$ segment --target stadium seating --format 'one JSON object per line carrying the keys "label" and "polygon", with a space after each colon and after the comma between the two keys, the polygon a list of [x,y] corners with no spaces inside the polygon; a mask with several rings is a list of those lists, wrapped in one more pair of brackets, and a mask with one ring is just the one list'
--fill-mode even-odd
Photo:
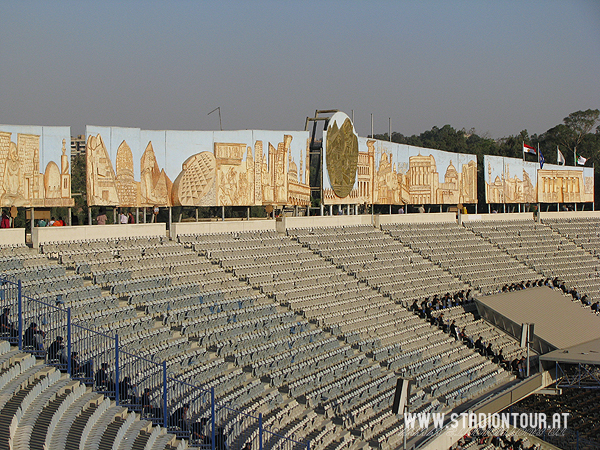
{"label": "stadium seating", "polygon": [[[286,437],[302,443],[310,438],[312,449],[396,448],[403,433],[400,419],[389,412],[397,376],[409,376],[416,381],[411,400],[413,411],[447,411],[513,382],[513,375],[406,308],[414,301],[472,289],[484,294],[497,290],[506,282],[542,276],[535,267],[469,227],[434,223],[414,225],[361,226],[288,229],[287,236],[270,231],[180,235],[177,242],[161,238],[110,239],[43,244],[39,255],[26,248],[0,249],[0,268],[13,279],[21,279],[28,295],[70,309],[75,324],[106,334],[107,341],[86,350],[86,333],[74,328],[73,341],[82,359],[115,363],[110,344],[116,334],[124,350],[120,360],[122,376],[129,376],[139,391],[149,388],[152,405],[161,405],[161,362],[166,361],[168,376],[179,383],[168,384],[170,409],[189,404],[192,422],[210,416],[210,405],[205,390],[213,387],[218,404],[217,421],[224,431],[230,448],[239,448],[258,437],[258,423],[250,417],[241,417],[235,410],[262,413],[266,446],[278,448]],[[119,439],[129,441],[120,448],[136,448],[131,439],[151,445],[183,445],[150,426],[162,418],[149,416],[147,421],[134,421],[132,411],[141,410],[134,402],[117,407],[101,395],[84,392],[66,395],[64,407],[45,440],[60,449],[73,438],[84,447]],[[432,314],[436,317],[443,311],[446,328],[452,320],[472,338],[480,336],[509,358],[520,356],[519,343],[482,320],[475,320],[472,304],[449,304]],[[51,321],[42,326],[52,337],[64,332],[64,324]],[[56,390],[65,392],[70,384],[54,368]],[[49,391],[30,404],[53,403]],[[492,273],[492,267],[503,267],[502,274]],[[171,429],[183,437],[190,437],[180,430]],[[38,419],[25,418],[27,425]]]}

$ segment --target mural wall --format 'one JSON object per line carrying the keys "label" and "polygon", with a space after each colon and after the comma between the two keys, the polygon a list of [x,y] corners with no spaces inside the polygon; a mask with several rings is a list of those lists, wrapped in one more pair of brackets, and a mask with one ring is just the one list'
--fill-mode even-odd
{"label": "mural wall", "polygon": [[565,203],[570,202],[577,203],[594,202],[594,169],[590,167],[578,167],[544,164],[541,170],[539,163],[525,161],[521,159],[484,155],[486,194],[486,203]]}
{"label": "mural wall", "polygon": [[102,127],[88,126],[86,130],[87,178],[88,204],[131,207],[172,206],[223,206],[294,205],[305,206],[310,204],[310,189],[308,183],[308,132],[294,132],[251,130],[228,131],[152,131],[133,128]]}
{"label": "mural wall", "polygon": [[477,164],[475,155],[459,154],[371,139],[358,137],[347,115],[338,112],[330,119],[328,127],[324,134],[324,158],[323,195],[325,204],[346,204],[350,203],[385,204],[465,204],[477,202]]}
{"label": "mural wall", "polygon": [[70,127],[64,127],[20,126],[0,125],[0,205],[6,207],[14,206],[21,207],[66,207],[73,206],[74,202],[71,196],[70,155]]}

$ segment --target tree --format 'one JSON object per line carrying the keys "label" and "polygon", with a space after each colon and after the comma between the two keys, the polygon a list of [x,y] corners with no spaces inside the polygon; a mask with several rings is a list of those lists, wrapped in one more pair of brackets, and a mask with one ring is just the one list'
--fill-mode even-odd
{"label": "tree", "polygon": [[577,111],[570,114],[563,120],[565,125],[570,129],[573,136],[573,150],[575,150],[587,134],[591,132],[594,127],[598,122],[600,115],[600,110],[596,109],[595,110],[589,109],[585,111]]}
{"label": "tree", "polygon": [[600,110],[596,110],[589,109],[585,111],[577,111],[572,113],[567,117],[563,119],[564,123],[556,126],[547,131],[544,135],[544,139],[550,143],[561,146],[571,152],[575,152],[580,145],[598,122],[600,117]]}

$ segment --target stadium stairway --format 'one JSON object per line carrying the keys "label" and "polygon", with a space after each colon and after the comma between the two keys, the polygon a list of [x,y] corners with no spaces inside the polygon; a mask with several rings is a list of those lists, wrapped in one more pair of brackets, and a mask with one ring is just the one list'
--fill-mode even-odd
{"label": "stadium stairway", "polygon": [[184,441],[177,440],[175,436],[166,434],[165,430],[138,419],[135,413],[128,412],[100,394],[94,393],[84,385],[57,370],[38,361],[30,354],[20,352],[6,341],[0,341],[0,448],[19,450],[38,450],[60,448],[68,449],[129,450],[182,450],[187,447]]}

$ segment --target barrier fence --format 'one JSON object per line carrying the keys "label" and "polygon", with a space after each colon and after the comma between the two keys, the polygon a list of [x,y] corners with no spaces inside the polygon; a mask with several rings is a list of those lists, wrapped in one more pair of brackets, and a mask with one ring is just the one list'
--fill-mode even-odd
{"label": "barrier fence", "polygon": [[219,385],[198,386],[179,379],[179,375],[170,371],[167,361],[157,362],[135,354],[119,341],[118,332],[112,336],[87,327],[85,322],[74,320],[71,316],[71,309],[58,300],[55,305],[50,304],[23,294],[21,281],[0,276],[0,307],[2,311],[0,322],[0,337],[18,346],[19,350],[30,353],[87,385],[91,386],[96,391],[114,399],[116,403],[138,413],[142,418],[164,427],[179,438],[187,440],[189,446],[209,450],[223,450],[250,445],[253,450],[279,449],[284,450],[310,450],[310,442],[304,443],[268,430],[263,424],[262,414],[255,415],[233,408],[230,403],[215,401],[215,391],[219,392],[223,387]]}

